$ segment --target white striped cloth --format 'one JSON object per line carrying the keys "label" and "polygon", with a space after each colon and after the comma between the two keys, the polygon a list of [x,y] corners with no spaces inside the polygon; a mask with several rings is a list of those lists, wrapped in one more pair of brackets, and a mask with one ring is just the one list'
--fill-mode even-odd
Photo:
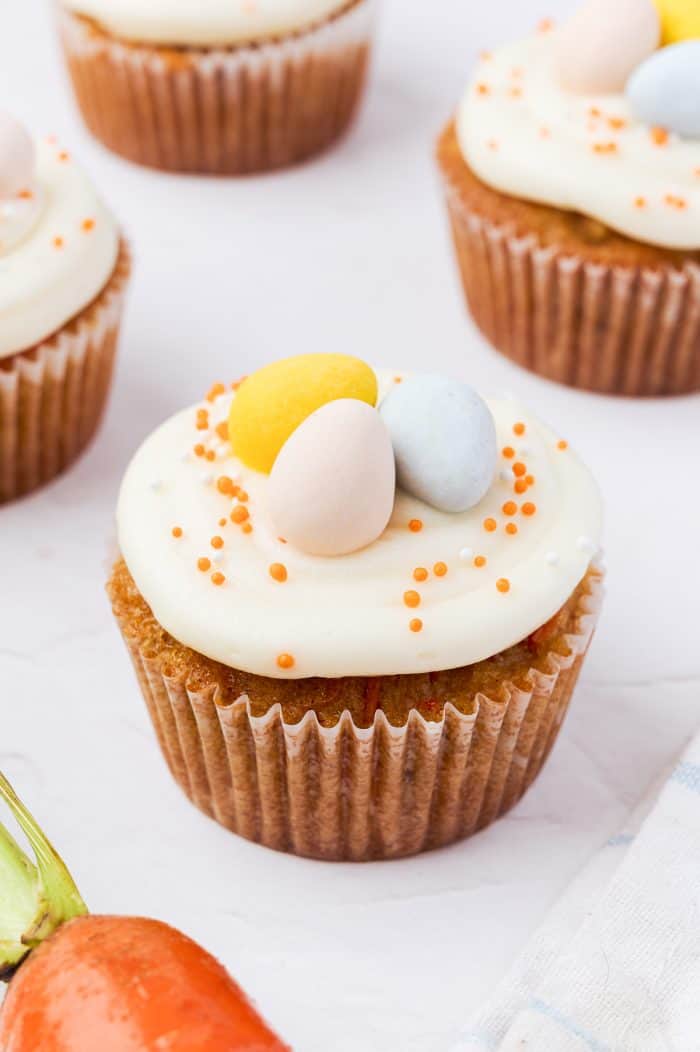
{"label": "white striped cloth", "polygon": [[659,790],[659,782],[635,813],[631,822],[596,855],[555,906],[489,1004],[475,1016],[450,1052],[700,1052],[700,735]]}

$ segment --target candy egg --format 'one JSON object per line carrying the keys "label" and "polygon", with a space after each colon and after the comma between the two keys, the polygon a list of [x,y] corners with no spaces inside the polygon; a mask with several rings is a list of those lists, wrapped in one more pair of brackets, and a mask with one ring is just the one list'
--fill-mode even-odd
{"label": "candy egg", "polygon": [[10,197],[29,187],[34,180],[35,166],[35,149],[32,139],[24,127],[8,114],[0,111],[0,197]]}
{"label": "candy egg", "polygon": [[654,0],[657,9],[661,18],[663,42],[665,44],[673,44],[681,41],[700,38],[700,6],[697,0]]}
{"label": "candy egg", "polygon": [[657,126],[688,138],[700,139],[700,41],[686,41],[660,50],[639,67],[628,83],[627,96],[631,109],[640,120],[651,126]]}
{"label": "candy egg", "polygon": [[579,94],[609,94],[623,91],[628,78],[635,68],[659,46],[661,32],[659,16],[651,0],[588,0],[554,36],[554,56],[555,72],[560,83],[566,90]]}
{"label": "candy egg", "polygon": [[274,362],[249,376],[240,387],[232,403],[229,420],[229,434],[234,454],[246,465],[261,472],[269,473],[282,446],[303,421],[323,405],[337,399],[356,399],[374,407],[377,399],[377,379],[372,369],[359,359],[341,354],[307,354]]}
{"label": "candy egg", "polygon": [[493,482],[498,456],[496,430],[492,414],[481,397],[468,385],[441,375],[429,374],[410,377],[392,389],[380,406],[380,413],[390,433],[395,455],[398,484],[408,492],[443,512],[462,512],[479,503]]}
{"label": "candy egg", "polygon": [[319,556],[339,556],[367,547],[382,534],[392,514],[395,494],[395,465],[389,434],[378,412],[363,401],[343,399],[326,404],[309,416],[294,432],[283,447],[273,466],[268,485],[268,510],[277,533],[302,551]]}

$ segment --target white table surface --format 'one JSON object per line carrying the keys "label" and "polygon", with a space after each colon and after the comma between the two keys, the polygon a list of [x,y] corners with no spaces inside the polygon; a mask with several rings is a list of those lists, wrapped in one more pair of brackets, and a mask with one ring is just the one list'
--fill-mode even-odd
{"label": "white table surface", "polygon": [[[131,167],[91,142],[75,116],[44,0],[14,2],[0,35],[0,102],[43,132],[54,132],[83,160],[122,219],[137,259],[114,395],[105,426],[90,452],[59,482],[0,513],[0,763],[59,845],[94,911],[156,915],[189,932],[223,960],[297,1052],[445,1052],[457,1028],[490,991],[546,910],[590,853],[618,826],[661,766],[671,761],[700,721],[700,397],[663,402],[629,402],[585,395],[545,383],[511,366],[486,347],[468,323],[457,287],[431,142],[458,98],[475,52],[573,5],[535,0],[385,0],[371,90],[361,118],[351,137],[322,160],[284,174],[235,182],[171,177]],[[608,593],[604,616],[562,737],[541,779],[510,816],[468,843],[412,860],[364,866],[326,865],[274,854],[236,838],[201,815],[183,798],[164,766],[102,588],[119,479],[134,448],[153,427],[219,378],[232,378],[273,357],[314,350],[344,350],[382,365],[450,370],[486,391],[514,391],[576,445],[601,481],[607,506]]]}

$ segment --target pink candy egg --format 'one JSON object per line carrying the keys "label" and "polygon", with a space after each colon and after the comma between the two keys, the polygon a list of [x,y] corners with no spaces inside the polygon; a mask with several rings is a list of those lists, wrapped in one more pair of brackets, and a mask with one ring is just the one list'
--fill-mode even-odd
{"label": "pink candy egg", "polygon": [[631,73],[660,45],[661,29],[659,15],[651,0],[588,0],[553,37],[555,71],[560,84],[567,90],[576,94],[593,95],[619,93],[623,91]]}
{"label": "pink candy egg", "polygon": [[24,127],[8,114],[0,111],[0,197],[11,197],[32,185],[35,172],[35,150],[33,140]]}
{"label": "pink candy egg", "polygon": [[291,435],[277,456],[269,478],[268,509],[277,532],[297,548],[309,554],[323,556],[343,555],[366,547],[382,534],[392,514],[395,494],[395,470],[394,455],[388,431],[378,412],[366,403],[352,399],[342,399],[328,403],[311,414]]}

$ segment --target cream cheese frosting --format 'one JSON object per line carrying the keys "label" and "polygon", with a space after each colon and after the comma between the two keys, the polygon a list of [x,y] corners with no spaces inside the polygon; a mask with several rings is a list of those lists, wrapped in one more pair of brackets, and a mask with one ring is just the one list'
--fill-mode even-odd
{"label": "cream cheese frosting", "polygon": [[74,163],[71,156],[53,141],[37,141],[37,160],[35,181],[14,201],[1,202],[6,211],[4,218],[0,207],[0,359],[32,347],[58,330],[92,301],[105,286],[115,267],[119,248],[119,234],[114,220],[99,199],[87,178]]}
{"label": "cream cheese frosting", "polygon": [[348,6],[349,0],[63,0],[64,6],[75,13],[92,18],[112,34],[128,41],[177,46],[210,46],[247,43],[276,37],[310,27]]}
{"label": "cream cheese frosting", "polygon": [[547,32],[483,55],[457,115],[457,133],[462,154],[471,168],[487,185],[513,196],[587,215],[636,240],[671,249],[700,250],[700,142],[683,139],[637,121],[624,94],[588,96],[571,93],[559,86],[555,72],[555,32]]}
{"label": "cream cheese frosting", "polygon": [[[499,467],[492,487],[478,506],[461,514],[442,513],[399,490],[390,524],[377,542],[354,554],[332,558],[305,555],[277,536],[268,516],[266,496],[269,477],[246,467],[233,456],[225,434],[232,393],[216,388],[207,401],[176,414],[148,438],[132,460],[122,484],[117,513],[119,546],[135,583],[161,625],[180,642],[228,666],[269,677],[292,678],[403,674],[449,669],[485,659],[526,637],[560,610],[584,576],[599,545],[602,513],[599,492],[590,474],[564,441],[511,400],[489,400],[499,439]],[[379,374],[381,399],[397,380],[394,374]],[[245,490],[238,498],[231,496],[231,483]]]}

